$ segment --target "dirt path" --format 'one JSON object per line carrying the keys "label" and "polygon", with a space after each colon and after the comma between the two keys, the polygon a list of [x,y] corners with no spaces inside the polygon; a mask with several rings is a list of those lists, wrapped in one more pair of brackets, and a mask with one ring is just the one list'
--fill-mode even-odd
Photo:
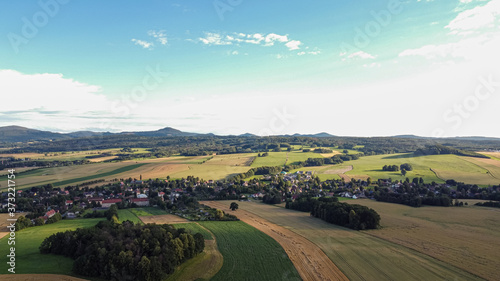
{"label": "dirt path", "polygon": [[[279,243],[283,248],[299,273],[303,280],[349,280],[325,254],[320,248],[305,238],[285,228],[272,223],[249,212],[240,209],[235,212],[238,218],[244,222],[254,227],[268,235]],[[228,208],[229,205],[213,201],[200,202],[213,208],[220,209],[228,213],[234,213]]]}
{"label": "dirt path", "polygon": [[353,166],[351,165],[340,169],[334,170],[330,173],[332,174],[336,174],[342,178],[347,182],[351,180],[351,179],[352,178],[345,174],[347,172],[353,170]]}
{"label": "dirt path", "polygon": [[4,274],[0,275],[0,280],[5,281],[85,281],[88,279],[83,279],[65,275],[47,274],[13,274],[5,275],[7,274]]}

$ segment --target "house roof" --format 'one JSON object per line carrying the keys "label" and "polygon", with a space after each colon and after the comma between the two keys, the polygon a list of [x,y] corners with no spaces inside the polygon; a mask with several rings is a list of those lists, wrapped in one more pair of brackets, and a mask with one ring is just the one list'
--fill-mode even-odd
{"label": "house roof", "polygon": [[130,200],[133,202],[142,202],[149,201],[149,199],[145,198],[134,198]]}
{"label": "house roof", "polygon": [[109,203],[113,204],[114,203],[118,203],[122,201],[122,199],[107,199],[109,200],[104,200],[102,201],[103,205],[105,203]]}

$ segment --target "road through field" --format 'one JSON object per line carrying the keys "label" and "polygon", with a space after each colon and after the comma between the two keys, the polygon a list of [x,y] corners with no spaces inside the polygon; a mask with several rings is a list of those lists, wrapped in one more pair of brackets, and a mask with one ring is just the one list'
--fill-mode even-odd
{"label": "road through field", "polygon": [[[256,202],[238,202],[240,208],[233,213],[245,221],[248,213],[252,213],[254,219],[257,223],[261,219],[267,220],[272,225],[277,225],[291,233],[297,233],[294,237],[307,238],[316,247],[320,248],[350,280],[458,280],[483,280],[476,276],[436,259],[407,248],[359,231],[355,231],[329,224],[319,219],[311,217],[308,213],[290,210],[283,208]],[[208,203],[211,207],[216,207],[226,211],[231,201],[219,201],[215,203]],[[292,248],[294,243],[292,239]],[[266,229],[262,227],[258,229]]]}
{"label": "road through field", "polygon": [[303,237],[283,227],[279,226],[251,213],[244,210],[239,210],[233,212],[228,208],[230,203],[224,202],[224,203],[213,201],[205,201],[200,203],[219,209],[229,213],[235,213],[239,219],[261,231],[277,241],[283,248],[299,273],[303,280],[348,280],[347,278],[327,256],[315,245]]}

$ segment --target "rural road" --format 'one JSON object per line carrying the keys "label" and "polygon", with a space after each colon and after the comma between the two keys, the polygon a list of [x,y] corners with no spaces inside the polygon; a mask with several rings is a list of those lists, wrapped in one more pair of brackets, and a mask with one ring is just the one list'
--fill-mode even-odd
{"label": "rural road", "polygon": [[215,208],[220,209],[227,213],[235,213],[240,220],[252,226],[268,235],[275,240],[282,246],[304,281],[315,280],[321,281],[328,280],[349,280],[326,255],[320,248],[305,238],[285,228],[272,223],[253,214],[244,210],[238,210],[234,212],[229,209],[229,205],[214,201],[204,201],[199,203]]}

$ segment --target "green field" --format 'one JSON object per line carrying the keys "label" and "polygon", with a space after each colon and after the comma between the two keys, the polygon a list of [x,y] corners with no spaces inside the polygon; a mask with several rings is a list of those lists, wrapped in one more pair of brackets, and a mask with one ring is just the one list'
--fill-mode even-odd
{"label": "green field", "polygon": [[118,212],[118,220],[121,222],[128,220],[133,222],[136,223],[143,224],[142,222],[135,213],[131,211],[133,209],[119,209]]}
{"label": "green field", "polygon": [[[45,273],[73,275],[71,270],[73,265],[72,259],[57,255],[43,255],[39,253],[39,246],[45,238],[55,233],[78,228],[89,227],[93,226],[102,219],[76,219],[72,220],[63,220],[56,223],[36,227],[32,227],[16,232],[15,248],[16,250],[16,274]],[[8,273],[7,256],[8,250],[11,246],[7,244],[8,241],[7,236],[0,240],[0,251],[2,254],[0,257],[1,269],[1,273]]]}
{"label": "green field", "polygon": [[127,209],[131,212],[137,216],[149,216],[160,215],[164,215],[168,214],[166,211],[159,208],[153,207],[145,207],[141,208],[133,208]]}
{"label": "green field", "polygon": [[[372,180],[383,179],[404,180],[408,178],[422,177],[425,182],[429,183],[433,182],[442,183],[449,179],[454,179],[458,181],[472,184],[487,185],[493,185],[500,184],[500,165],[493,160],[484,159],[451,155],[414,156],[412,153],[398,154],[367,156],[361,157],[357,160],[349,161],[336,165],[329,165],[314,167],[305,167],[293,170],[290,172],[301,171],[311,171],[322,180],[333,179],[339,179],[338,174],[345,173],[345,175],[354,178],[367,179],[369,176]],[[412,164],[413,170],[407,172],[406,176],[402,176],[401,172],[391,172],[382,170],[383,165],[395,165],[399,166],[404,163]],[[341,171],[350,166],[354,167],[349,171]]]}
{"label": "green field", "polygon": [[271,281],[280,280],[300,280],[300,276],[291,262],[283,249],[277,242],[268,236],[254,228],[240,221],[234,222],[199,222],[202,226],[210,230],[216,237],[218,247],[224,258],[224,262],[220,271],[214,276],[213,281],[221,280],[225,281],[232,280],[267,280]]}
{"label": "green field", "polygon": [[185,229],[192,234],[201,233],[203,236],[205,240],[213,240],[213,238],[211,234],[207,230],[196,223],[180,223],[178,224],[173,224],[173,226],[177,229],[183,228]]}
{"label": "green field", "polygon": [[124,167],[121,167],[112,171],[107,172],[78,178],[56,182],[53,183],[54,186],[62,186],[80,182],[88,181],[105,177],[113,175],[130,171],[143,165],[145,164],[132,164]]}
{"label": "green field", "polygon": [[171,174],[170,175],[171,178],[185,178],[188,176],[194,176],[206,180],[212,179],[213,180],[220,180],[232,175],[236,175],[247,171],[251,168],[247,166],[241,166],[209,165],[206,163],[202,164],[194,165],[189,165],[189,169],[187,170]]}

